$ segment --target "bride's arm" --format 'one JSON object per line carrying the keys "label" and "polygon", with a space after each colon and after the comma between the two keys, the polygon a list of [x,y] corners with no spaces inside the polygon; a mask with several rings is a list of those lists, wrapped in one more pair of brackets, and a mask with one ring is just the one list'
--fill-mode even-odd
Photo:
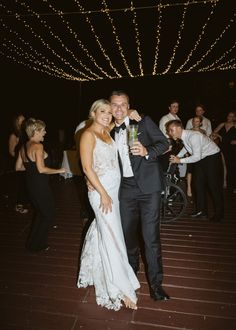
{"label": "bride's arm", "polygon": [[107,193],[100,181],[96,173],[93,169],[93,152],[95,145],[95,138],[91,132],[87,131],[86,131],[82,134],[80,142],[80,155],[82,166],[84,173],[88,179],[89,181],[95,189],[100,195],[100,201],[101,199],[100,208],[103,210],[101,211],[107,213],[112,210],[112,200],[108,194]]}

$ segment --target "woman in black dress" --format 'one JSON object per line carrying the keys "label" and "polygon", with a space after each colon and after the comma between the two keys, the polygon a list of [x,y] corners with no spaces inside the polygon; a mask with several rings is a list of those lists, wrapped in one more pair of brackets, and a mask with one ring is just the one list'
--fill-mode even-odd
{"label": "woman in black dress", "polygon": [[16,171],[26,171],[26,181],[29,195],[36,212],[35,218],[33,221],[32,226],[26,246],[30,251],[34,252],[48,249],[48,236],[49,230],[52,224],[54,213],[54,203],[52,194],[48,180],[49,179],[48,174],[56,174],[65,172],[65,168],[56,169],[50,168],[50,161],[48,155],[44,150],[42,142],[44,141],[44,137],[46,133],[45,124],[43,121],[30,118],[25,125],[25,129],[28,136],[29,140],[21,149],[16,163]]}
{"label": "woman in black dress", "polygon": [[235,191],[236,187],[236,172],[235,168],[236,140],[236,116],[235,112],[229,112],[228,114],[225,122],[223,122],[217,126],[213,133],[213,135],[216,139],[217,136],[220,140],[219,145],[223,154],[225,160],[226,168],[226,175],[227,187]]}

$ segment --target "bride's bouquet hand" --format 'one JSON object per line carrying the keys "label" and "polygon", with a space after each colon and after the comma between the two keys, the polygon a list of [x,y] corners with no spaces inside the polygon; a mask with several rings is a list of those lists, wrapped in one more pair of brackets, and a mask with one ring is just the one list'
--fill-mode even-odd
{"label": "bride's bouquet hand", "polygon": [[99,206],[101,209],[103,213],[107,214],[108,212],[112,212],[112,204],[113,202],[110,196],[106,193],[106,194],[101,195],[100,200],[100,206]]}

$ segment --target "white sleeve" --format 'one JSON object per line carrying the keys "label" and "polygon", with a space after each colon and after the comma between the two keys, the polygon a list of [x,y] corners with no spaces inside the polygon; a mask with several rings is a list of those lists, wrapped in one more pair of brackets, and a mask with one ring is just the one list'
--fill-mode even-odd
{"label": "white sleeve", "polygon": [[166,120],[165,116],[164,116],[160,119],[159,126],[159,127],[162,132],[166,137],[167,133],[166,135],[166,129],[165,125],[167,121]]}
{"label": "white sleeve", "polygon": [[192,119],[189,119],[187,122],[185,130],[186,129],[191,129],[192,127]]}
{"label": "white sleeve", "polygon": [[212,130],[211,121],[209,120],[207,120],[207,125],[206,132],[207,136],[210,136],[212,132]]}
{"label": "white sleeve", "polygon": [[187,153],[187,151],[184,146],[177,155],[177,157],[181,158],[182,157]]}
{"label": "white sleeve", "polygon": [[195,134],[190,137],[189,142],[191,146],[192,151],[192,155],[188,157],[180,159],[180,163],[193,163],[197,162],[202,159],[202,147],[201,134]]}

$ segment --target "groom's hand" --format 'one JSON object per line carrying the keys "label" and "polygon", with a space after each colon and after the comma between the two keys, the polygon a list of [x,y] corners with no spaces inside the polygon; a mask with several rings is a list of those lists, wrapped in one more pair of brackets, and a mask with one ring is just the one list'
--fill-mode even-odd
{"label": "groom's hand", "polygon": [[148,152],[146,148],[138,141],[136,142],[135,142],[130,150],[133,155],[138,155],[144,157],[148,155]]}

